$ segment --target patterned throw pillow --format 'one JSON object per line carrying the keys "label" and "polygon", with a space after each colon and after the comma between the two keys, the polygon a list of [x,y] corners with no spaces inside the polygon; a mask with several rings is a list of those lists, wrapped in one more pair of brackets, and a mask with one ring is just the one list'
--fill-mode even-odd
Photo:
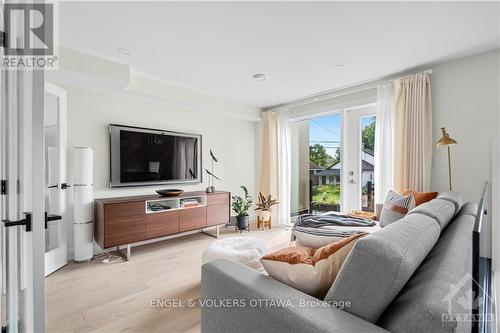
{"label": "patterned throw pillow", "polygon": [[318,298],[322,300],[333,283],[343,263],[358,240],[366,235],[365,233],[357,233],[331,244],[326,245],[317,249],[298,246],[285,248],[268,254],[261,258],[261,262],[267,272],[272,278],[303,292]]}
{"label": "patterned throw pillow", "polygon": [[401,195],[393,191],[389,191],[387,195],[379,218],[380,226],[384,227],[406,216],[406,214],[416,206],[415,198],[412,194],[406,195]]}

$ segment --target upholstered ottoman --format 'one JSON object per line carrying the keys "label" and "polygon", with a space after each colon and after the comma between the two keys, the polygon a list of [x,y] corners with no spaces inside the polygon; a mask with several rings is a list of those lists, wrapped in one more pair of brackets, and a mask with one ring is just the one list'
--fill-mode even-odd
{"label": "upholstered ottoman", "polygon": [[263,256],[268,253],[268,247],[262,240],[250,237],[231,237],[214,241],[203,253],[202,258],[202,262],[203,264],[222,258],[238,262],[255,269],[261,268],[260,259]]}

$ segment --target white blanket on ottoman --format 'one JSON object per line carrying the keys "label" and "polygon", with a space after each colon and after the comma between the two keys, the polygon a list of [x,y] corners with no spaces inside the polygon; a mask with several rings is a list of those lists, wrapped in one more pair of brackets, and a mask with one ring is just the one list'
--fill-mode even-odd
{"label": "white blanket on ottoman", "polygon": [[202,264],[222,258],[232,260],[253,268],[258,269],[261,267],[260,260],[261,257],[268,253],[268,247],[262,240],[250,237],[232,237],[220,239],[215,241],[203,252],[202,259]]}

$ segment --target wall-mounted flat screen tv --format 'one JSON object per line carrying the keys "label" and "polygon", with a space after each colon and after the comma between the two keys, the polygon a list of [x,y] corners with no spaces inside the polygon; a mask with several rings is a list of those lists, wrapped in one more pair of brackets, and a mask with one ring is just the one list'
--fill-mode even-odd
{"label": "wall-mounted flat screen tv", "polygon": [[111,178],[110,187],[190,183],[198,183],[202,182],[201,161],[201,147],[202,139],[201,135],[175,132],[164,130],[141,128],[111,124],[109,127],[110,137],[111,164],[110,168]]}

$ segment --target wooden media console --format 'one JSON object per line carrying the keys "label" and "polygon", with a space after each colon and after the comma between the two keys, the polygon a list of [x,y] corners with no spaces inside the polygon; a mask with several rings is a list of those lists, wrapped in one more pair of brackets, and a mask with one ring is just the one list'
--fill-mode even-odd
{"label": "wooden media console", "polygon": [[195,230],[202,230],[211,227],[215,227],[215,237],[219,236],[219,226],[230,223],[230,192],[218,191],[211,193],[200,192],[186,192],[179,196],[171,197],[164,197],[157,195],[95,199],[95,211],[94,240],[104,249],[127,245],[127,257],[129,261],[131,244],[183,233]]}

